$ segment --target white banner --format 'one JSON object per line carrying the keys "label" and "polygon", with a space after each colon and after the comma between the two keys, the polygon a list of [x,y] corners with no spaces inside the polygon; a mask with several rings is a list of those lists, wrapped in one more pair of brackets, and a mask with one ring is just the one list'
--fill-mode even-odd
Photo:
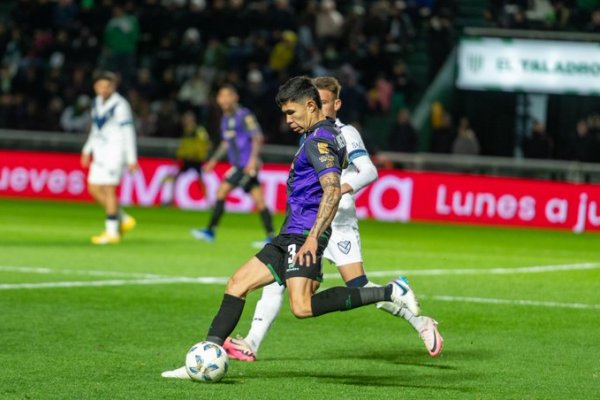
{"label": "white banner", "polygon": [[600,43],[515,39],[485,38],[465,38],[460,43],[458,51],[458,69],[457,86],[462,89],[492,90],[564,94],[569,93],[592,95],[600,95]]}

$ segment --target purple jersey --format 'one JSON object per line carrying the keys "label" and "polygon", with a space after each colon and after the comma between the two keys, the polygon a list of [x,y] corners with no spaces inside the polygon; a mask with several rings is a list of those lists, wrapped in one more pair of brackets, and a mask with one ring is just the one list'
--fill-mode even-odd
{"label": "purple jersey", "polygon": [[345,165],[346,155],[345,143],[342,136],[335,127],[334,121],[327,119],[316,124],[304,135],[304,141],[297,152],[293,161],[287,182],[287,204],[286,217],[279,234],[306,234],[314,225],[323,193],[319,177],[327,173],[336,172],[340,174]]}
{"label": "purple jersey", "polygon": [[221,138],[228,143],[228,162],[232,165],[243,169],[249,161],[252,150],[252,140],[253,136],[261,134],[261,130],[253,114],[247,108],[239,107],[231,114],[224,115],[221,119]]}

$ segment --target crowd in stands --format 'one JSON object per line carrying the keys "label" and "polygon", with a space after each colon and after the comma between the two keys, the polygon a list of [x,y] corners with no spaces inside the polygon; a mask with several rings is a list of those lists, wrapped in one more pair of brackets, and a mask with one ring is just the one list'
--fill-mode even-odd
{"label": "crowd in stands", "polygon": [[[220,114],[214,100],[215,89],[224,82],[232,83],[239,89],[242,104],[250,107],[257,116],[269,144],[295,144],[295,137],[289,133],[273,100],[279,85],[292,75],[335,75],[343,83],[341,119],[362,129],[369,147],[369,129],[364,124],[367,116],[391,116],[378,149],[404,152],[425,151],[461,154],[481,154],[477,133],[464,116],[453,116],[445,111],[436,114],[434,104],[431,120],[432,133],[429,148],[419,148],[419,134],[411,124],[409,106],[418,97],[407,59],[415,50],[415,43],[425,43],[429,66],[427,78],[431,82],[445,61],[456,40],[453,23],[458,11],[457,0],[306,0],[15,0],[8,15],[0,16],[0,128],[65,132],[79,134],[87,132],[92,95],[91,75],[95,69],[115,70],[121,77],[120,92],[129,99],[136,117],[136,126],[139,136],[180,137],[182,133],[182,116],[191,110],[216,142]],[[490,0],[484,17],[491,26],[518,29],[544,29],[598,32],[600,27],[600,0]],[[600,151],[600,117],[582,115],[569,143],[568,158],[596,162]],[[526,157],[537,157],[538,152],[526,149],[531,144],[523,142],[523,152]],[[554,154],[554,143],[549,143],[548,158]],[[536,138],[536,127],[529,136]]]}
{"label": "crowd in stands", "polygon": [[563,31],[572,31],[596,33],[600,33],[600,2],[596,0],[489,0],[489,6],[485,13],[485,18],[490,25],[503,28],[520,29],[529,29]]}
{"label": "crowd in stands", "polygon": [[[0,21],[0,128],[52,131],[81,132],[85,130],[92,92],[91,77],[95,69],[115,70],[121,77],[120,91],[130,100],[135,115],[138,134],[144,136],[178,137],[181,133],[180,116],[191,109],[208,129],[214,139],[218,134],[218,112],[213,100],[215,88],[224,82],[234,83],[240,90],[242,104],[250,106],[257,116],[269,143],[290,143],[295,140],[284,128],[280,114],[273,101],[278,86],[290,76],[304,74],[313,76],[331,74],[341,79],[343,85],[341,118],[346,122],[360,124],[366,113],[388,113],[394,106],[394,99],[400,98],[404,104],[411,95],[411,79],[405,59],[416,36],[428,30],[445,40],[453,8],[451,0],[361,1],[307,0],[211,0],[16,0],[8,16]],[[440,64],[452,46],[433,39],[431,52],[434,65]]]}

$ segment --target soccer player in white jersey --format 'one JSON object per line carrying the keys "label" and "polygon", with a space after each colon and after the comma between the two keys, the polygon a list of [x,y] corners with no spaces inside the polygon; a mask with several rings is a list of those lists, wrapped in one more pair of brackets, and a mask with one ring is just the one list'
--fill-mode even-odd
{"label": "soccer player in white jersey", "polygon": [[[355,203],[353,195],[377,179],[377,171],[369,157],[359,132],[352,126],[344,124],[337,118],[336,125],[341,131],[347,145],[349,166],[342,172],[341,181],[342,196],[337,213],[332,223],[332,235],[323,256],[337,265],[339,272],[348,287],[378,286],[368,281],[363,264]],[[263,288],[262,296],[257,304],[250,331],[245,338],[229,338],[223,346],[231,357],[244,361],[254,361],[259,347],[278,313],[282,304],[284,287],[274,283]],[[393,315],[403,317],[417,331],[424,342],[430,355],[434,357],[441,354],[443,339],[438,330],[436,321],[426,316],[415,316],[406,308],[398,306],[390,302],[381,302],[377,307]],[[341,107],[339,96],[341,86],[337,79],[330,77],[317,77],[313,81],[320,94],[323,112],[327,117],[334,118]]]}
{"label": "soccer player in white jersey", "polygon": [[88,190],[91,195],[106,212],[105,229],[101,234],[91,238],[92,243],[100,245],[119,243],[123,232],[133,229],[136,223],[135,219],[123,212],[119,206],[116,190],[123,174],[126,169],[133,174],[137,169],[136,139],[131,108],[126,99],[116,92],[117,78],[113,72],[103,71],[94,74],[94,89],[96,96],[93,102],[91,113],[92,121],[91,131],[82,151],[81,164],[85,169],[89,167],[88,180]]}
{"label": "soccer player in white jersey", "polygon": [[[360,246],[360,237],[353,194],[359,191],[377,179],[377,171],[369,157],[359,132],[352,126],[343,124],[336,118],[336,125],[345,139],[350,164],[341,174],[341,190],[343,195],[340,201],[337,213],[331,225],[332,234],[323,256],[336,264],[341,275],[348,287],[357,287],[380,286],[368,281],[364,270]],[[251,362],[255,360],[258,350],[272,323],[280,311],[285,287],[275,282],[264,287],[261,298],[256,307],[250,331],[246,337],[229,338],[222,344],[229,356],[238,360]],[[419,334],[432,358],[439,355],[442,349],[443,339],[437,328],[437,322],[430,317],[413,315],[406,307],[401,307],[390,302],[379,302],[377,307],[395,316],[403,317]],[[342,104],[339,96],[341,86],[337,79],[330,77],[318,77],[313,80],[321,98],[323,115],[334,119]],[[189,379],[184,367],[165,372],[161,376],[168,378]],[[408,291],[413,290],[403,281],[401,290]]]}

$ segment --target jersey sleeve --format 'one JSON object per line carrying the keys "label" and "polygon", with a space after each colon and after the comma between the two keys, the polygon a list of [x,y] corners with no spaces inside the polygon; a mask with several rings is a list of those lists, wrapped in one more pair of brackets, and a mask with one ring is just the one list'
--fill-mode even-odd
{"label": "jersey sleeve", "polygon": [[115,111],[116,122],[118,123],[122,136],[124,153],[128,164],[133,164],[137,163],[136,135],[134,126],[133,115],[130,106],[126,101],[122,101],[117,107]]}
{"label": "jersey sleeve", "polygon": [[341,130],[343,135],[346,142],[349,163],[353,163],[354,160],[360,157],[369,156],[361,136],[355,128],[350,125],[345,125]]}
{"label": "jersey sleeve", "polygon": [[319,177],[327,173],[332,172],[341,173],[341,166],[344,161],[339,159],[339,154],[337,150],[337,143],[322,137],[317,137],[305,141],[304,148],[307,158],[317,173]]}
{"label": "jersey sleeve", "polygon": [[251,136],[262,135],[262,132],[257,120],[255,116],[251,113],[247,113],[243,118],[243,124],[245,129],[250,135]]}

